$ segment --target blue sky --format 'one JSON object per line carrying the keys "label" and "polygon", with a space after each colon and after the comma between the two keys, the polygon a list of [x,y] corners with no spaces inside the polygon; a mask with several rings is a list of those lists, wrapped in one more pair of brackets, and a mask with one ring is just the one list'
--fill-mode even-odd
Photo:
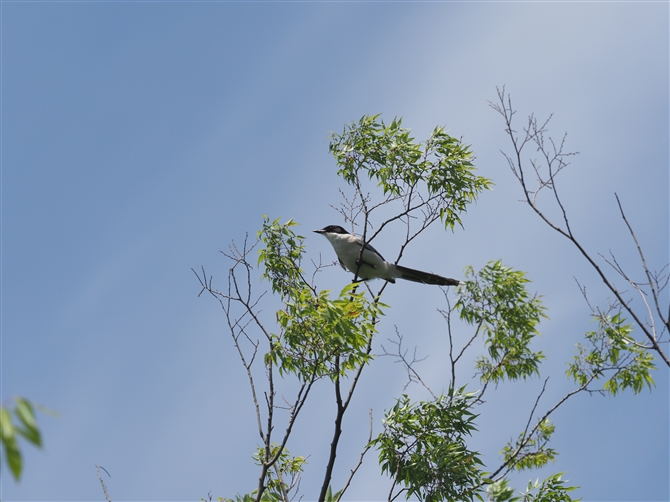
{"label": "blue sky", "polygon": [[[654,269],[668,263],[668,3],[562,3],[2,2],[2,400],[20,394],[59,412],[60,418],[38,417],[46,441],[43,451],[25,447],[25,473],[19,485],[2,473],[3,500],[88,500],[104,498],[93,465],[102,465],[112,474],[107,483],[112,500],[187,500],[249,492],[255,486],[256,470],[249,455],[257,443],[247,383],[216,303],[197,296],[199,286],[190,269],[203,265],[223,285],[228,265],[218,251],[258,230],[264,215],[300,221],[310,259],[334,259],[327,241],[309,231],[341,220],[329,205],[338,203],[341,184],[328,151],[329,134],[365,114],[383,113],[387,120],[400,115],[420,140],[439,124],[472,146],[479,171],[497,184],[466,213],[464,231],[432,233],[405,255],[405,264],[430,263],[429,269],[453,277],[496,258],[526,272],[550,311],[536,347],[548,353],[546,407],[572,388],[563,373],[581,333],[594,328],[574,278],[587,286],[592,302],[605,306],[608,296],[582,258],[518,201],[522,196],[499,150],[509,148],[500,117],[487,106],[501,84],[507,86],[522,119],[529,113],[555,114],[551,127],[556,138],[568,131],[568,148],[582,153],[564,173],[561,188],[576,231],[592,253],[613,251],[621,262],[635,271],[637,254],[616,212],[614,192],[619,194]],[[668,370],[660,369],[653,392],[612,397],[578,396],[555,413],[557,461],[544,471],[513,477],[519,489],[531,478],[563,471],[585,500],[668,500]],[[436,309],[444,307],[439,290],[412,284],[395,284],[384,301],[391,305],[379,340],[393,336],[395,325],[419,354],[432,355],[420,368],[437,391],[446,386],[444,326]],[[345,438],[334,483],[342,483],[365,442],[368,410],[374,408],[375,428],[405,384],[403,371],[389,359],[377,358],[366,373],[345,423]],[[505,442],[520,431],[542,381],[537,380],[490,393],[473,444],[493,467]],[[290,452],[311,457],[301,487],[306,500],[315,499],[331,434],[332,395],[324,385],[305,410]],[[381,500],[389,487],[371,453],[346,499]],[[333,267],[319,280],[321,288],[340,289],[350,278]],[[391,250],[396,242],[386,234],[375,246]],[[419,388],[409,387],[415,400],[426,397]]]}

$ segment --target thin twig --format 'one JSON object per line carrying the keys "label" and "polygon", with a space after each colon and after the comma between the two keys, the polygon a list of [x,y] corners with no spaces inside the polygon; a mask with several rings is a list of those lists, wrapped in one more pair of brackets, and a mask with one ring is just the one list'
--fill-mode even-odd
{"label": "thin twig", "polygon": [[103,467],[101,466],[95,465],[96,469],[96,473],[99,480],[102,486],[103,491],[107,502],[112,502],[107,490],[107,488],[100,474],[100,469],[102,469],[111,479],[111,476],[107,470]]}
{"label": "thin twig", "polygon": [[354,476],[362,464],[364,457],[371,447],[372,436],[373,430],[373,411],[374,410],[370,409],[369,414],[370,418],[369,427],[369,435],[367,443],[359,458],[359,460],[356,465],[351,471],[350,475],[347,480],[344,486],[340,492],[339,500],[341,500],[344,494],[348,488]]}

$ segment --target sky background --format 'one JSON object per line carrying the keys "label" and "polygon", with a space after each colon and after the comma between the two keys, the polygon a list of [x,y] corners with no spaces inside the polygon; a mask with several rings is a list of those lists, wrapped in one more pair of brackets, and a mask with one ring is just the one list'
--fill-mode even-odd
{"label": "sky background", "polygon": [[[594,326],[574,278],[587,287],[590,301],[604,307],[609,297],[583,258],[518,200],[523,196],[500,151],[510,149],[501,118],[487,105],[502,84],[511,93],[520,128],[528,114],[554,115],[550,128],[555,138],[568,131],[568,150],[581,152],[559,181],[574,230],[591,253],[612,253],[639,279],[637,253],[617,212],[614,191],[619,195],[654,270],[668,263],[668,2],[591,3],[87,2],[2,2],[2,401],[19,394],[59,412],[59,418],[38,415],[45,445],[41,451],[24,444],[25,472],[19,485],[2,471],[2,500],[103,500],[94,465],[102,465],[112,476],[104,479],[113,500],[193,500],[247,493],[255,487],[258,472],[249,455],[258,442],[248,384],[217,303],[198,294],[200,287],[190,268],[204,266],[223,289],[229,264],[219,252],[259,230],[263,215],[299,221],[308,259],[330,261],[335,257],[327,241],[310,230],[344,222],[333,209],[344,186],[328,153],[329,134],[366,114],[382,113],[387,122],[399,115],[420,141],[438,124],[473,147],[479,172],[496,183],[465,215],[463,230],[430,232],[405,253],[403,264],[455,277],[497,258],[527,273],[549,312],[534,347],[548,354],[542,376],[551,376],[539,408],[546,409],[574,386],[563,374],[580,336]],[[660,368],[653,391],[609,397],[578,395],[554,413],[556,461],[541,472],[525,472],[511,478],[519,490],[531,479],[562,471],[584,500],[653,501],[669,500],[669,392],[667,368]],[[439,288],[400,282],[386,290],[385,302],[390,305],[375,350],[398,329],[409,349],[430,357],[418,368],[437,393],[447,387],[445,327],[437,309],[446,307]],[[368,409],[374,409],[374,431],[407,382],[403,369],[388,358],[377,358],[365,372],[346,420],[333,486],[342,485],[367,439]],[[500,464],[499,449],[522,429],[543,380],[491,388],[471,444],[492,468]],[[310,456],[300,491],[308,501],[317,497],[335,415],[331,388],[318,384],[288,446],[292,454]],[[372,451],[346,495],[346,500],[382,500],[390,481],[381,475]],[[333,266],[317,278],[320,288],[339,290],[351,277]],[[374,246],[393,256],[398,240],[383,233]],[[461,370],[464,380],[473,376],[473,352]],[[406,389],[415,400],[428,397],[419,387]],[[254,279],[253,289],[260,293],[268,286]],[[265,314],[271,322],[273,303],[267,302]]]}

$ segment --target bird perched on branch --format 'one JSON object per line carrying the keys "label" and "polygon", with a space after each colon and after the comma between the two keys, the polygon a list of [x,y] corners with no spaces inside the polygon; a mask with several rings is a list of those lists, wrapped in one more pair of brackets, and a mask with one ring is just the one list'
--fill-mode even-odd
{"label": "bird perched on branch", "polygon": [[364,243],[362,239],[347,232],[343,227],[336,225],[330,225],[322,229],[313,231],[326,237],[333,247],[342,267],[357,275],[359,279],[364,280],[379,278],[395,284],[395,279],[402,279],[419,283],[443,286],[455,286],[463,283],[457,280],[405,267],[387,262],[377,250],[369,244]]}

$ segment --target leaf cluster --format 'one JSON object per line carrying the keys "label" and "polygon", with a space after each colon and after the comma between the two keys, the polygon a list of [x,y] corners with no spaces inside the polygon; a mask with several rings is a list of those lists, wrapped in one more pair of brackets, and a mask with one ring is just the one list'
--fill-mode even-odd
{"label": "leaf cluster", "polygon": [[527,437],[525,432],[519,435],[515,443],[510,442],[503,448],[501,452],[506,463],[511,463],[515,469],[520,471],[534,469],[543,467],[550,461],[554,461],[557,454],[555,449],[548,447],[548,444],[556,426],[548,419],[546,418],[540,422],[531,435]]}
{"label": "leaf cluster", "polygon": [[410,130],[402,127],[402,118],[395,118],[387,125],[376,115],[364,115],[358,122],[347,125],[342,134],[333,134],[329,148],[340,168],[338,173],[347,183],[360,189],[360,179],[363,174],[370,180],[375,179],[386,197],[411,197],[424,188],[426,193],[418,204],[423,205],[430,201],[435,203],[431,210],[436,212],[446,228],[453,229],[456,224],[462,226],[461,214],[465,212],[468,204],[474,201],[482,191],[491,187],[492,183],[489,179],[476,175],[473,163],[474,157],[468,146],[446,133],[443,127],[436,127],[425,142],[416,142],[410,134]]}
{"label": "leaf cluster", "polygon": [[[306,458],[301,456],[291,457],[288,451],[275,443],[271,443],[270,454],[277,459],[268,473],[265,490],[262,499],[263,501],[272,502],[286,500],[290,491],[296,488],[301,473],[306,462]],[[257,465],[262,466],[266,455],[266,450],[264,446],[259,446],[253,457]]]}
{"label": "leaf cluster", "polygon": [[266,219],[258,237],[266,246],[259,251],[259,262],[264,268],[263,277],[271,282],[273,291],[281,294],[284,306],[276,314],[280,332],[271,336],[271,349],[266,355],[266,363],[272,362],[279,368],[280,374],[291,373],[297,375],[302,381],[325,376],[335,379],[368,362],[371,358],[368,347],[375,332],[375,325],[382,312],[383,304],[369,300],[364,291],[358,293],[356,284],[350,284],[344,287],[336,299],[331,299],[329,290],[317,291],[306,282],[299,266],[304,249],[302,237],[295,234],[290,228],[296,224],[291,220],[281,225],[277,219],[271,222]]}
{"label": "leaf cluster", "polygon": [[390,474],[397,482],[405,485],[408,497],[415,496],[420,500],[430,502],[442,500],[473,500],[475,489],[482,482],[479,454],[467,448],[466,439],[475,429],[474,421],[477,416],[470,411],[475,395],[461,389],[446,396],[441,396],[434,401],[412,404],[407,394],[398,399],[394,407],[386,413],[383,432],[371,442],[379,451],[379,459],[382,471]]}
{"label": "leaf cluster", "polygon": [[375,323],[381,313],[379,304],[368,301],[365,292],[356,292],[356,285],[351,284],[344,287],[337,299],[330,299],[328,290],[313,294],[309,288],[303,288],[292,298],[286,301],[284,309],[277,311],[278,324],[281,328],[280,334],[272,334],[272,349],[267,355],[279,368],[281,374],[291,372],[304,379],[313,375],[317,377],[327,376],[334,379],[368,362],[371,358],[368,347],[376,330]]}
{"label": "leaf cluster", "polygon": [[307,284],[304,278],[300,267],[304,249],[304,237],[294,233],[292,228],[299,225],[291,219],[281,225],[278,218],[271,221],[264,215],[263,225],[256,235],[263,243],[265,247],[259,250],[258,264],[263,266],[262,278],[270,282],[273,293],[279,293],[282,299],[293,296],[296,290],[302,290]]}
{"label": "leaf cluster", "polygon": [[7,464],[15,480],[19,481],[22,470],[22,456],[18,444],[18,438],[22,437],[30,443],[39,448],[42,446],[42,441],[41,434],[36,422],[34,408],[31,402],[24,398],[20,397],[14,397],[14,406],[10,407],[4,406],[0,407],[0,435]]}
{"label": "leaf cluster", "polygon": [[539,479],[533,482],[529,482],[526,490],[521,499],[524,502],[570,502],[582,499],[573,499],[568,493],[578,488],[574,486],[566,486],[566,480],[562,480],[562,473],[557,473],[541,481]]}
{"label": "leaf cluster", "polygon": [[607,374],[614,373],[604,382],[603,391],[612,395],[629,388],[637,394],[646,386],[651,389],[654,382],[650,372],[656,369],[652,354],[642,346],[634,341],[631,335],[634,329],[632,323],[626,323],[626,319],[619,312],[613,315],[602,313],[594,317],[598,324],[598,329],[586,333],[585,337],[589,344],[577,344],[578,353],[568,367],[567,374],[580,385],[585,386],[593,380],[601,378]]}
{"label": "leaf cluster", "polygon": [[462,320],[469,324],[477,326],[477,331],[483,330],[488,356],[483,355],[478,358],[476,365],[483,382],[498,382],[505,378],[512,380],[525,379],[533,375],[539,375],[539,365],[545,356],[540,352],[532,352],[529,347],[531,341],[538,333],[537,327],[542,318],[546,318],[545,309],[538,296],[531,296],[525,286],[529,281],[523,272],[504,265],[500,260],[489,263],[476,274],[471,266],[466,268],[467,281],[463,292],[456,305]]}
{"label": "leaf cluster", "polygon": [[504,479],[489,485],[487,489],[488,500],[491,502],[568,502],[582,500],[571,498],[568,492],[575,490],[578,487],[570,486],[566,486],[566,481],[562,479],[563,473],[558,473],[548,477],[544,481],[537,480],[529,482],[525,491],[518,496],[515,496],[515,490],[509,486],[509,481]]}

